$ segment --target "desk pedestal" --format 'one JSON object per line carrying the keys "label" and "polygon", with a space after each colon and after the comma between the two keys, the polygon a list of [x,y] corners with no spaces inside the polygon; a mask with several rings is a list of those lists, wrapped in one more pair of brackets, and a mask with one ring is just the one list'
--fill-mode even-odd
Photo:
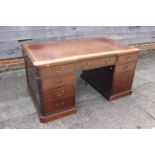
{"label": "desk pedestal", "polygon": [[135,70],[136,64],[134,61],[133,63],[117,65],[94,69],[93,70],[83,71],[81,75],[82,79],[86,81],[88,83],[99,92],[106,98],[110,101],[129,95],[131,95],[132,91],[131,91],[134,74]]}
{"label": "desk pedestal", "polygon": [[27,80],[28,88],[31,96],[38,110],[39,117],[41,122],[46,123],[46,122],[60,118],[77,112],[76,103],[76,84],[77,86],[76,79],[76,71],[81,69],[82,73],[81,76],[83,80],[84,80],[92,86],[106,98],[110,101],[114,100],[127,95],[131,94],[132,83],[136,66],[138,54],[127,55],[119,56],[115,56],[109,59],[109,57],[96,59],[90,59],[85,62],[69,63],[61,65],[40,67],[35,67],[27,56],[25,54],[25,60]]}

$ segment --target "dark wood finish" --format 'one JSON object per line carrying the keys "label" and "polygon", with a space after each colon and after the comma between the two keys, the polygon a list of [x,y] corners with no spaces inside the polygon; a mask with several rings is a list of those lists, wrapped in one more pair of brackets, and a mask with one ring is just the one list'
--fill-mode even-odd
{"label": "dark wood finish", "polygon": [[47,90],[45,91],[43,91],[43,96],[45,100],[45,102],[50,102],[48,101],[60,99],[65,97],[70,96],[75,94],[75,87],[71,85],[63,87]]}
{"label": "dark wood finish", "polygon": [[118,57],[118,59],[117,63],[119,64],[123,64],[131,62],[136,62],[138,58],[138,53],[134,54],[129,54],[123,55]]}
{"label": "dark wood finish", "polygon": [[136,65],[135,61],[134,63],[130,63],[121,65],[117,65],[115,70],[115,74],[117,74],[118,76],[118,74],[130,71],[134,71],[136,66]]}
{"label": "dark wood finish", "polygon": [[[124,92],[130,92],[129,94],[131,94],[131,90],[134,76],[135,71],[136,67],[137,59],[132,59],[135,58],[133,54],[130,58],[131,61],[127,61],[130,63],[128,63],[124,61],[125,63],[126,64],[116,65],[115,67],[115,71],[113,77],[113,83],[112,92],[112,96],[116,96],[116,94],[120,94],[120,96],[122,92],[124,95]],[[122,60],[122,59],[121,55],[119,58],[118,56],[118,60]],[[132,61],[135,60],[135,62]],[[137,55],[139,54],[134,54]],[[123,57],[125,57],[124,55]],[[138,56],[137,57],[138,59]]]}
{"label": "dark wood finish", "polygon": [[63,110],[61,109],[66,109],[72,107],[73,106],[74,108],[75,100],[75,96],[68,96],[70,97],[65,97],[65,98],[52,101],[48,102],[44,104],[44,111],[46,114],[47,116],[47,114],[59,111],[61,110],[59,109]]}
{"label": "dark wood finish", "polygon": [[129,95],[132,93],[131,89],[138,57],[139,51],[138,49],[129,47],[118,42],[110,39],[104,38],[88,38],[86,39],[74,40],[66,41],[35,43],[23,45],[23,52],[25,59],[26,72],[28,88],[34,102],[37,107],[41,123],[42,122],[46,122],[60,118],[77,112],[77,109],[75,105],[76,76],[75,74],[78,69],[82,71],[81,77],[90,84],[98,91],[110,101],[121,97]]}
{"label": "dark wood finish", "polygon": [[33,65],[29,58],[28,58],[26,54],[24,55],[25,57],[25,66],[26,70],[27,82],[28,86],[33,93],[36,98],[36,99],[39,104],[41,103],[40,94],[39,94],[40,92],[38,80],[36,79],[37,71],[36,67],[34,66]]}
{"label": "dark wood finish", "polygon": [[85,61],[81,61],[77,63],[77,66],[76,64],[77,69],[82,70],[86,70],[96,68],[102,67],[115,64],[116,60],[116,57],[114,56],[110,57],[109,57],[94,59],[87,60]]}
{"label": "dark wood finish", "polygon": [[69,107],[61,111],[62,110],[56,111],[54,114],[54,111],[51,115],[51,113],[48,115],[43,115],[43,114],[42,110],[44,109],[45,111],[44,106],[42,109],[39,103],[38,105],[38,102],[35,95],[34,96],[32,89],[31,91],[30,87],[26,87],[28,88],[28,91],[31,97],[36,108],[37,109],[40,120],[40,122],[44,123],[48,123],[47,122],[55,120],[69,115],[74,114],[77,112],[77,108],[74,106]]}
{"label": "dark wood finish", "polygon": [[47,123],[47,122],[55,120],[69,115],[77,113],[77,108],[75,107],[69,107],[71,108],[64,109],[54,113],[44,116],[45,115],[40,115],[40,121],[43,123]]}
{"label": "dark wood finish", "polygon": [[39,73],[42,78],[47,77],[52,77],[50,78],[55,77],[68,74],[76,72],[75,71],[75,65],[73,64],[67,64],[65,65],[52,66],[46,67],[42,67],[39,69]]}
{"label": "dark wood finish", "polygon": [[134,74],[134,70],[130,70],[132,71],[127,71],[119,73],[116,73],[115,71],[114,79],[113,80],[113,84],[119,83],[121,81],[129,81],[133,79]]}
{"label": "dark wood finish", "polygon": [[130,90],[131,88],[132,81],[123,81],[114,85],[113,86],[112,90],[112,94],[116,94]]}
{"label": "dark wood finish", "polygon": [[62,87],[66,85],[75,85],[76,83],[76,76],[73,74],[69,74],[71,75],[56,77],[57,78],[42,79],[41,82],[43,91],[44,91],[54,88],[58,87]]}
{"label": "dark wood finish", "polygon": [[33,64],[38,66],[57,63],[63,61],[75,60],[92,56],[94,58],[95,55],[108,55],[108,56],[116,52],[117,53],[121,51],[125,51],[124,52],[128,51],[132,52],[133,50],[137,50],[125,45],[111,39],[107,38],[99,37],[101,38],[98,37],[94,38],[89,38],[73,40],[61,41],[55,41],[57,42],[50,41],[37,43],[27,44],[23,45],[23,50],[27,52]]}
{"label": "dark wood finish", "polygon": [[132,91],[130,89],[129,91],[121,92],[122,93],[117,93],[109,97],[108,100],[111,101],[118,99],[122,97],[124,97],[132,94]]}

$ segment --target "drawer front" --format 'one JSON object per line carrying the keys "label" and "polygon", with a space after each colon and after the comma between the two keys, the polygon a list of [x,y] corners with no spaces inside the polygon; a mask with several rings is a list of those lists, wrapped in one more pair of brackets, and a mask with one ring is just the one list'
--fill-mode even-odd
{"label": "drawer front", "polygon": [[136,63],[127,63],[129,64],[118,65],[114,66],[116,67],[115,70],[115,74],[119,74],[123,72],[132,71],[134,71],[136,66]]}
{"label": "drawer front", "polygon": [[65,76],[64,76],[51,79],[44,79],[41,81],[42,85],[42,89],[44,90],[48,90],[52,88],[63,86],[68,85],[75,85],[76,81],[76,78],[74,74],[69,75]]}
{"label": "drawer front", "polygon": [[118,61],[116,61],[120,64],[126,63],[133,62],[137,61],[138,57],[138,53],[136,54],[131,54],[123,55],[118,57]]}
{"label": "drawer front", "polygon": [[50,113],[65,109],[71,107],[75,105],[75,97],[73,96],[69,96],[71,97],[67,97],[63,99],[51,101],[52,102],[45,103],[44,108],[44,112],[46,113]]}
{"label": "drawer front", "polygon": [[69,74],[70,73],[74,73],[75,71],[75,65],[73,64],[66,64],[68,65],[64,65],[56,66],[48,67],[40,68],[40,76],[43,77],[56,77],[62,75]]}
{"label": "drawer front", "polygon": [[133,79],[134,73],[133,69],[132,71],[121,72],[120,74],[116,74],[115,73],[114,78],[113,82],[114,80],[114,84],[119,83],[122,81],[132,81]]}
{"label": "drawer front", "polygon": [[92,60],[81,61],[77,63],[77,67],[75,68],[82,70],[93,69],[94,68],[106,66],[115,64],[116,58],[114,55],[113,57],[101,58],[96,59]]}
{"label": "drawer front", "polygon": [[52,89],[48,89],[50,90],[43,91],[43,94],[45,102],[47,102],[53,100],[61,99],[68,96],[74,96],[75,94],[75,87],[73,86],[68,86],[59,88]]}
{"label": "drawer front", "polygon": [[123,81],[119,83],[118,83],[113,86],[112,93],[115,94],[123,92],[128,91],[130,90],[132,85],[132,81]]}

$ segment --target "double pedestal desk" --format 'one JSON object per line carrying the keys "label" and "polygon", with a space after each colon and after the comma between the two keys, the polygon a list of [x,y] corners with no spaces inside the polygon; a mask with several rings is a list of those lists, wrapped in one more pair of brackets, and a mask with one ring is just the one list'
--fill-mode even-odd
{"label": "double pedestal desk", "polygon": [[130,47],[119,42],[111,39],[100,37],[96,37],[94,38],[86,38],[74,40],[58,41],[35,42],[29,43],[22,45],[23,54],[25,59],[26,72],[27,78],[28,89],[37,108],[41,122],[46,122],[60,118],[77,112],[75,95],[76,91],[76,71],[82,71],[81,75],[82,79],[86,81],[106,98],[110,101],[114,100],[121,97],[131,94],[131,90],[137,61],[139,53],[139,49]]}

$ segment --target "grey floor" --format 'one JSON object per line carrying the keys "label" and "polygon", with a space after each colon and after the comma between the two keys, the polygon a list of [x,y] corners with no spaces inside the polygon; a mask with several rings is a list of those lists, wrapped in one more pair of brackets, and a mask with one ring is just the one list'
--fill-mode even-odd
{"label": "grey floor", "polygon": [[36,110],[27,91],[26,87],[25,70],[21,70],[6,72],[0,74],[0,128],[139,128],[155,128],[155,52],[149,52],[143,55],[139,60],[134,80],[133,87],[133,95],[129,96],[116,100],[112,102],[109,102],[104,98],[89,85],[86,87],[83,82],[80,78],[78,78],[77,99],[76,101],[78,109],[78,113],[49,123],[45,124],[40,123],[38,117]]}

